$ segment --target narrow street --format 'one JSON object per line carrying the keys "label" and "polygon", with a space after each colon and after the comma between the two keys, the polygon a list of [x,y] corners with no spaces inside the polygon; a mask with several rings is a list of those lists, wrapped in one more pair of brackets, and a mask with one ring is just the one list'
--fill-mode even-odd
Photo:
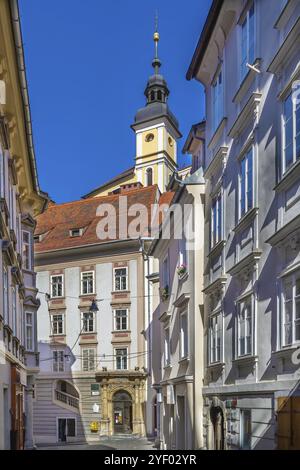
{"label": "narrow street", "polygon": [[49,445],[39,446],[38,445],[37,450],[107,450],[149,450],[147,451],[155,450],[154,442],[149,440],[145,438],[115,436],[108,438],[102,439],[98,442],[87,444],[89,443],[65,443]]}

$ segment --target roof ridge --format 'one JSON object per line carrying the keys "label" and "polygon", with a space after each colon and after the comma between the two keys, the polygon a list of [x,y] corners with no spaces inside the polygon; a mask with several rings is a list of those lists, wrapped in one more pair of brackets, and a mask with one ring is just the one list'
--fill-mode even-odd
{"label": "roof ridge", "polygon": [[78,200],[66,202],[65,203],[53,204],[50,205],[47,210],[49,210],[53,208],[81,203],[86,203],[93,200],[94,201],[99,199],[112,198],[116,198],[125,193],[128,194],[136,193],[136,192],[148,190],[151,188],[153,189],[158,187],[156,183],[154,185],[136,188],[137,189],[127,189],[129,190],[123,189],[122,193],[111,194],[99,196],[96,196]]}

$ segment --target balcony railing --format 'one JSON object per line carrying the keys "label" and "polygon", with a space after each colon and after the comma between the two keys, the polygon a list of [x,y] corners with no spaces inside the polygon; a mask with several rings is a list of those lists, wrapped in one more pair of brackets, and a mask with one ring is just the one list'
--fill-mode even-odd
{"label": "balcony railing", "polygon": [[61,391],[57,390],[55,392],[56,400],[57,400],[68,405],[74,408],[79,409],[79,398],[73,396]]}

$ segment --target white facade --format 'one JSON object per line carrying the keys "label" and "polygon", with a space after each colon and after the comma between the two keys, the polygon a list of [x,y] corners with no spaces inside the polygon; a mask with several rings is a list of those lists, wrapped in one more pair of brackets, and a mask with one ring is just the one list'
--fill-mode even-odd
{"label": "white facade", "polygon": [[299,426],[294,415],[285,409],[284,400],[297,408],[300,399],[298,366],[293,355],[299,346],[297,311],[297,291],[299,267],[299,136],[299,112],[295,101],[291,113],[288,107],[292,101],[293,83],[299,79],[299,50],[300,2],[267,0],[248,2],[231,0],[219,3],[219,15],[213,19],[212,33],[191,75],[206,87],[206,191],[205,256],[208,261],[205,270],[205,335],[204,440],[207,448],[281,449],[297,448],[300,444],[293,442],[288,430]]}

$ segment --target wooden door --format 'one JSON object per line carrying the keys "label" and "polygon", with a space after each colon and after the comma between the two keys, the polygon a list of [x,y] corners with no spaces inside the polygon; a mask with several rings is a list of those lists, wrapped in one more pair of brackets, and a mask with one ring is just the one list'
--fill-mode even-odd
{"label": "wooden door", "polygon": [[277,426],[278,450],[300,450],[300,397],[278,397],[278,415]]}

